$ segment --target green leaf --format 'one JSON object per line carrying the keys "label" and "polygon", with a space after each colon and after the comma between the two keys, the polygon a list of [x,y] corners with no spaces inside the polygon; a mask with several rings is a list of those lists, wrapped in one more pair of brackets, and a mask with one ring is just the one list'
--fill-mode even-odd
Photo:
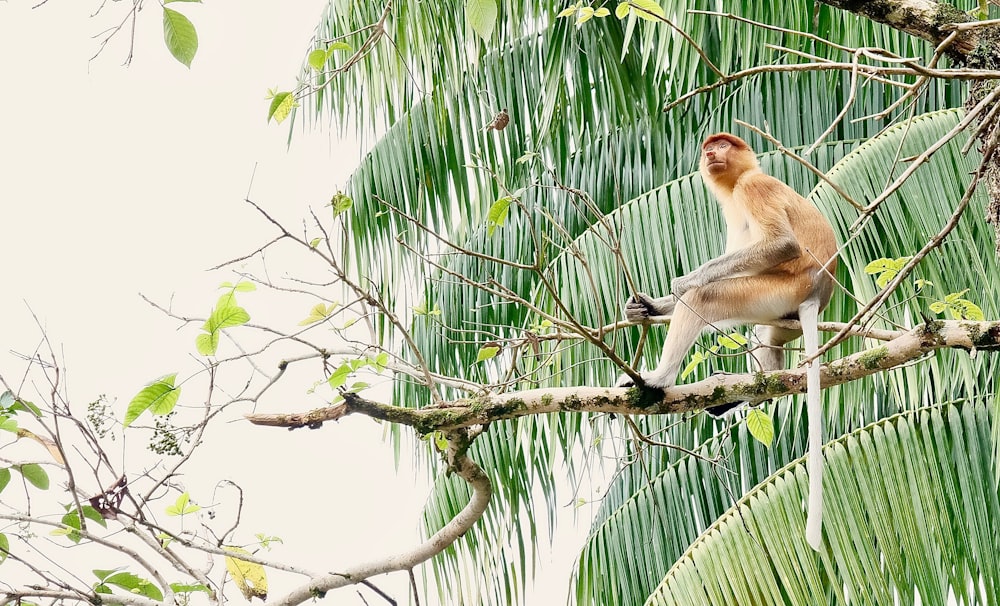
{"label": "green leaf", "polygon": [[196,31],[190,20],[182,14],[169,8],[164,8],[163,23],[165,43],[173,56],[180,62],[189,68],[198,48],[198,40]]}
{"label": "green leaf", "polygon": [[10,548],[9,541],[8,537],[4,534],[0,532],[0,565],[5,560],[10,552]]}
{"label": "green leaf", "polygon": [[383,352],[378,354],[374,360],[373,364],[377,372],[380,373],[386,368],[389,362],[389,356],[387,352]]}
{"label": "green leaf", "polygon": [[487,234],[492,237],[494,230],[498,227],[502,227],[505,223],[509,212],[509,208],[513,200],[511,197],[504,197],[497,200],[491,207],[488,212],[487,219]]}
{"label": "green leaf", "polygon": [[49,533],[53,536],[66,536],[69,540],[75,544],[79,543],[81,539],[80,531],[82,527],[79,516],[76,512],[69,512],[64,514],[61,520],[62,524],[68,527],[55,529]]}
{"label": "green leaf", "polygon": [[352,373],[351,365],[344,363],[333,372],[328,380],[329,385],[333,388],[337,388],[342,386],[345,384],[348,377]]}
{"label": "green leaf", "polygon": [[158,379],[140,391],[131,401],[127,409],[123,424],[126,428],[148,409],[155,415],[161,415],[169,413],[174,407],[179,399],[180,388],[173,385],[177,375],[176,373]]}
{"label": "green leaf", "polygon": [[247,281],[241,281],[230,287],[237,292],[252,292],[256,290],[256,286],[253,282]]}
{"label": "green leaf", "polygon": [[705,355],[700,351],[696,351],[692,356],[691,360],[681,373],[680,379],[682,380],[694,372],[694,371],[700,363],[707,359]]}
{"label": "green leaf", "polygon": [[13,469],[19,471],[26,480],[37,488],[46,491],[49,487],[49,478],[47,474],[41,466],[37,464],[30,463],[26,464],[13,466]]}
{"label": "green leaf", "polygon": [[123,589],[131,593],[140,595],[156,601],[161,601],[163,597],[162,593],[158,587],[150,581],[128,572],[119,572],[105,579],[104,584],[114,585]]}
{"label": "green leaf", "polygon": [[496,345],[485,345],[478,351],[476,362],[482,362],[490,359],[496,356],[499,352],[501,348]]}
{"label": "green leaf", "polygon": [[649,21],[659,21],[653,15],[663,18],[667,15],[659,4],[653,0],[630,0],[635,9],[632,12],[642,19]]}
{"label": "green leaf", "polygon": [[322,71],[328,57],[327,49],[316,49],[308,54],[307,61],[310,66],[317,71]]}
{"label": "green leaf", "polygon": [[442,452],[447,451],[449,443],[443,432],[437,431],[434,434],[434,442],[437,449]]}
{"label": "green leaf", "polygon": [[559,13],[557,14],[557,18],[562,18],[571,16],[575,14],[579,9],[582,3],[576,3],[564,9]]}
{"label": "green leaf", "polygon": [[[196,346],[200,354],[207,356],[214,355],[217,351],[219,340],[219,331],[247,323],[250,319],[248,312],[237,304],[234,293],[230,292],[221,296],[211,314],[201,328],[206,332],[196,337]],[[242,282],[233,287],[234,290],[247,288],[243,284],[249,285],[251,290],[255,288],[251,283]]]}
{"label": "green leaf", "polygon": [[283,122],[290,114],[293,108],[298,107],[298,103],[291,92],[286,91],[277,93],[272,97],[268,112],[268,121],[273,119],[278,123]]}
{"label": "green leaf", "polygon": [[977,304],[967,300],[962,300],[960,318],[958,319],[963,319],[975,321],[983,321],[985,318],[983,311]]}
{"label": "green leaf", "polygon": [[248,312],[237,304],[235,297],[231,294],[225,294],[219,299],[215,308],[203,327],[206,332],[215,332],[222,329],[238,326],[249,322],[250,318]]}
{"label": "green leaf", "polygon": [[466,7],[466,17],[468,25],[487,43],[492,35],[496,24],[498,12],[496,0],[467,0]]}
{"label": "green leaf", "polygon": [[350,209],[353,204],[353,200],[349,197],[341,192],[337,192],[331,200],[331,206],[333,207],[334,217],[336,217]]}
{"label": "green leaf", "polygon": [[94,522],[106,528],[107,526],[107,522],[98,510],[89,505],[83,505],[82,510],[85,518]]}
{"label": "green leaf", "polygon": [[610,10],[605,7],[602,7],[595,10],[594,15],[595,17],[600,18],[606,17],[610,15]]}
{"label": "green leaf", "polygon": [[16,419],[10,418],[0,415],[0,431],[7,431],[13,433],[18,433],[18,424]]}
{"label": "green leaf", "polygon": [[717,339],[717,343],[723,347],[730,350],[739,350],[746,346],[748,343],[747,339],[738,333],[732,333],[728,335],[719,336]]}
{"label": "green leaf", "polygon": [[332,43],[331,43],[328,49],[328,56],[332,54],[334,50],[335,51],[343,50],[344,51],[351,51],[354,49],[348,43],[341,41],[337,41]]}
{"label": "green leaf", "polygon": [[595,10],[591,7],[581,7],[577,13],[577,17],[576,24],[580,25],[593,18],[595,14]]}
{"label": "green leaf", "polygon": [[631,8],[628,2],[622,2],[616,7],[615,14],[618,19],[624,19],[629,13]]}
{"label": "green leaf", "polygon": [[202,333],[196,336],[196,348],[199,353],[204,356],[211,356],[215,354],[217,350],[219,342],[219,332],[214,333]]}
{"label": "green leaf", "polygon": [[12,411],[24,410],[32,413],[35,417],[40,418],[43,416],[41,409],[32,402],[18,399],[11,408]]}
{"label": "green leaf", "polygon": [[297,324],[300,326],[305,326],[321,322],[331,315],[338,305],[337,303],[327,305],[323,303],[317,303],[310,311],[309,315]]}
{"label": "green leaf", "polygon": [[92,570],[93,574],[102,582],[106,579],[113,574],[122,570],[124,568],[120,567],[113,569],[96,569]]}
{"label": "green leaf", "polygon": [[211,593],[211,592],[204,584],[193,584],[171,583],[170,585],[171,589],[175,594],[184,593],[200,592]]}
{"label": "green leaf", "polygon": [[185,492],[178,496],[178,497],[173,505],[167,507],[165,511],[168,516],[181,516],[199,511],[201,507],[189,502],[189,493]]}
{"label": "green leaf", "polygon": [[0,493],[7,486],[10,481],[11,477],[11,473],[9,468],[0,468]]}
{"label": "green leaf", "polygon": [[769,448],[772,445],[774,437],[774,427],[771,417],[763,411],[754,407],[749,411],[746,421],[747,427],[753,437],[760,442]]}

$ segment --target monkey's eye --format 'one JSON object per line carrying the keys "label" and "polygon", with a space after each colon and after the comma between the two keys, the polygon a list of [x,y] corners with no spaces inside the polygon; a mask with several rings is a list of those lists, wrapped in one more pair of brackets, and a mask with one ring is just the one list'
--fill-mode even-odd
{"label": "monkey's eye", "polygon": [[728,148],[731,144],[727,141],[723,140],[721,141],[713,142],[708,145],[703,149],[706,151],[720,151]]}

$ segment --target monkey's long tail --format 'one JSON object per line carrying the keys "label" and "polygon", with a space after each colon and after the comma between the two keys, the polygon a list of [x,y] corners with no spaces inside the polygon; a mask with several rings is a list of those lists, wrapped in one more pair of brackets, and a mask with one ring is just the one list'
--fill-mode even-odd
{"label": "monkey's long tail", "polygon": [[[820,388],[820,364],[818,359],[814,358],[807,367],[807,404],[809,441],[808,464],[809,489],[806,531],[806,540],[814,550],[820,551],[822,539],[822,509],[823,505],[822,488],[823,463],[822,446],[822,416]],[[815,356],[818,350],[818,321],[819,303],[814,300],[807,300],[799,306],[799,317],[802,325],[805,354],[808,358]]]}

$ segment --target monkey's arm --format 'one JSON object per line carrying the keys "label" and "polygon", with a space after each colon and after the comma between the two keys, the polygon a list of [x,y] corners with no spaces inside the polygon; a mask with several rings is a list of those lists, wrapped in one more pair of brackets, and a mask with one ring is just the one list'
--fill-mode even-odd
{"label": "monkey's arm", "polygon": [[740,184],[733,191],[734,202],[745,208],[748,214],[748,241],[740,248],[722,255],[707,262],[688,274],[674,279],[671,285],[672,293],[679,298],[689,290],[722,279],[759,274],[800,256],[802,251],[788,218],[785,208],[792,196],[798,196],[792,190],[778,180],[759,173]]}

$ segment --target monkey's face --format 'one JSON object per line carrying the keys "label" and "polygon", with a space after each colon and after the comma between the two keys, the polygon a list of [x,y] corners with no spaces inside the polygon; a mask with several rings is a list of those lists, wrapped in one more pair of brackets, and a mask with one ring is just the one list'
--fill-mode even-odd
{"label": "monkey's face", "polygon": [[715,175],[720,175],[724,173],[728,170],[730,163],[730,155],[733,149],[732,143],[724,139],[709,142],[702,148],[703,155],[702,160],[703,164],[710,174]]}

